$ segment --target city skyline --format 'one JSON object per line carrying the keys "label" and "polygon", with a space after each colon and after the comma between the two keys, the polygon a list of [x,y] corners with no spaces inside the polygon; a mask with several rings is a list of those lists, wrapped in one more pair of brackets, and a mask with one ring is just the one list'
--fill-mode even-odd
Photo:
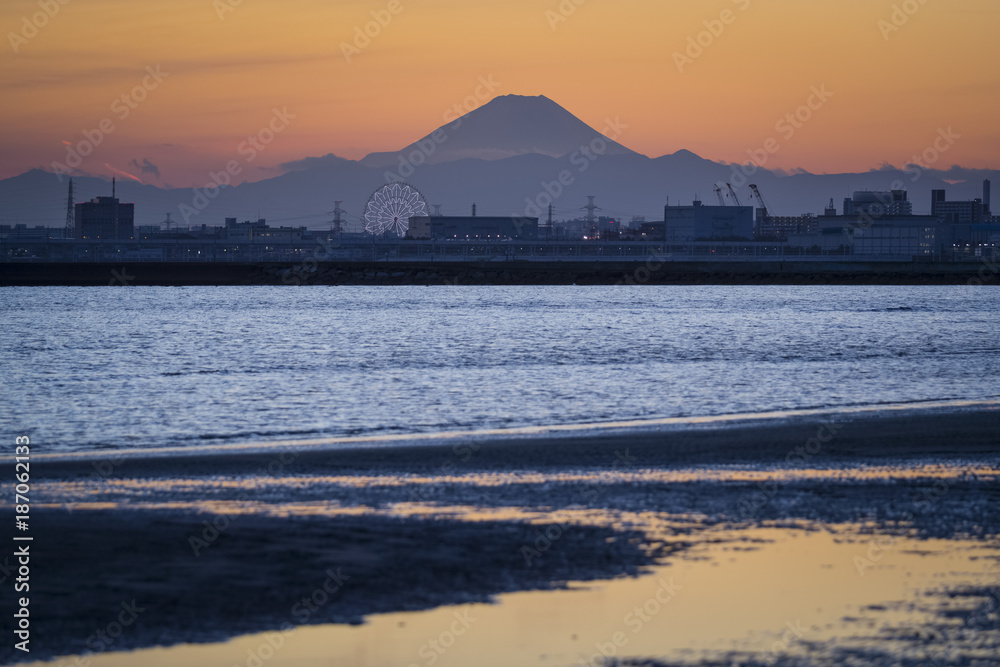
{"label": "city skyline", "polygon": [[763,3],[741,0],[661,6],[644,0],[623,7],[593,2],[475,4],[434,1],[411,5],[403,0],[330,6],[300,1],[277,7],[227,0],[141,4],[52,2],[7,2],[0,11],[7,43],[0,83],[9,102],[2,113],[0,179],[65,161],[70,147],[89,136],[101,138],[81,169],[88,174],[132,177],[158,186],[202,186],[206,167],[224,165],[247,139],[281,118],[280,129],[235,182],[262,180],[282,173],[280,164],[331,153],[357,161],[372,152],[394,151],[499,95],[546,95],[599,131],[613,118],[628,126],[616,141],[651,158],[685,149],[714,161],[747,162],[773,141],[766,168],[831,173],[866,171],[888,163],[900,167],[934,146],[942,132],[956,138],[930,167],[996,168],[1000,132],[995,127],[997,74],[979,63],[996,62],[1000,49],[990,37],[1000,12],[984,0],[965,0],[945,6],[918,2]]}

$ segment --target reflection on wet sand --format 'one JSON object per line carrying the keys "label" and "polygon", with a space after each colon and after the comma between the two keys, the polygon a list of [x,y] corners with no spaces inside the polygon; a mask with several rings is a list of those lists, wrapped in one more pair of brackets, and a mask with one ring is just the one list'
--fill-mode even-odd
{"label": "reflection on wet sand", "polygon": [[1000,479],[1000,468],[990,465],[970,464],[959,467],[934,462],[906,467],[882,465],[841,466],[823,469],[731,466],[723,468],[700,467],[691,469],[569,472],[561,473],[526,471],[507,473],[472,473],[436,476],[397,474],[371,475],[300,475],[280,477],[216,477],[181,479],[114,479],[71,482],[41,482],[34,487],[40,498],[76,499],[96,496],[122,499],[222,496],[241,492],[251,493],[263,503],[270,494],[274,499],[284,498],[287,493],[308,494],[311,490],[328,495],[332,489],[388,489],[415,486],[459,486],[480,488],[564,484],[586,485],[708,483],[772,483],[781,484],[798,482],[891,483],[897,480],[925,480],[976,479],[987,481]]}
{"label": "reflection on wet sand", "polygon": [[[267,664],[272,667],[315,667],[345,664],[359,667],[559,665],[605,665],[612,658],[656,657],[662,662],[697,662],[737,652],[767,665],[779,656],[805,655],[816,644],[884,645],[886,629],[933,627],[936,620],[927,592],[962,587],[986,587],[1000,580],[996,551],[974,542],[896,538],[869,566],[859,569],[858,558],[872,561],[872,545],[888,543],[859,533],[850,525],[823,530],[753,529],[738,532],[723,531],[641,577],[569,586],[563,591],[502,594],[493,605],[476,604],[444,607],[428,611],[376,615],[363,626],[326,625],[249,635],[224,643],[91,656],[91,667],[162,666],[181,664],[197,667]],[[924,646],[930,657],[944,647]]]}
{"label": "reflection on wet sand", "polygon": [[[465,460],[448,447],[317,451],[296,457],[264,475],[271,455],[133,459],[106,475],[95,475],[92,461],[46,461],[32,486],[40,541],[62,547],[39,551],[38,621],[50,655],[80,654],[99,620],[133,597],[149,610],[103,654],[86,656],[92,666],[173,664],[320,667],[333,664],[372,666],[500,665],[675,664],[914,665],[943,660],[936,647],[946,642],[950,660],[966,665],[1000,647],[1000,628],[991,587],[1000,583],[995,410],[969,415],[928,415],[848,422],[816,455],[790,464],[785,457],[816,434],[817,424],[725,431],[693,431],[666,442],[656,433],[608,439],[500,443]],[[349,581],[334,597],[317,587],[342,568]],[[293,612],[308,595],[324,597],[313,614]]]}

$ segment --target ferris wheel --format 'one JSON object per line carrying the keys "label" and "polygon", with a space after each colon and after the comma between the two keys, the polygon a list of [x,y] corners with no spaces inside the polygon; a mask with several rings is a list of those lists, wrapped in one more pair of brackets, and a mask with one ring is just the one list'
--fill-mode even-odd
{"label": "ferris wheel", "polygon": [[365,228],[368,232],[378,235],[391,232],[400,237],[404,236],[408,229],[410,217],[420,217],[429,215],[427,203],[421,193],[414,187],[406,183],[394,183],[382,187],[375,191],[367,203],[364,215]]}

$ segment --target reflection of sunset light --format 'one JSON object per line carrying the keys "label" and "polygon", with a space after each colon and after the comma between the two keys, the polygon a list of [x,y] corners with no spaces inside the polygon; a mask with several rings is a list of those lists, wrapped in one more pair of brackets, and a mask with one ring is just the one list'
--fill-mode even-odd
{"label": "reflection of sunset light", "polygon": [[[934,592],[944,586],[993,586],[998,571],[991,551],[982,544],[966,541],[897,539],[878,569],[859,577],[853,559],[867,551],[869,537],[833,532],[764,528],[715,532],[675,554],[668,564],[649,567],[640,575],[601,581],[567,581],[560,590],[526,591],[500,594],[490,604],[476,603],[368,616],[364,624],[297,626],[284,637],[289,638],[267,663],[269,667],[346,664],[388,665],[424,664],[418,651],[454,622],[456,613],[468,612],[476,621],[468,635],[457,639],[436,663],[437,667],[492,667],[594,664],[595,645],[622,631],[628,639],[624,656],[661,656],[669,664],[699,664],[691,659],[734,646],[760,656],[780,640],[790,618],[809,630],[808,641],[889,648],[889,640],[877,634],[889,625],[913,628],[934,627]],[[276,636],[274,631],[232,638],[224,643],[182,645],[89,655],[92,667],[173,666],[209,667],[242,663]],[[950,647],[963,640],[963,646],[986,646],[984,633],[962,632],[950,637]],[[651,605],[667,583],[675,591],[667,603]],[[629,621],[638,607],[646,611],[641,624]],[[786,645],[791,657],[803,644]]]}
{"label": "reflection of sunset light", "polygon": [[164,502],[186,502],[187,497],[223,502],[233,494],[269,494],[282,501],[290,497],[301,498],[311,493],[321,495],[329,488],[362,489],[453,486],[487,488],[543,486],[552,484],[579,485],[715,483],[729,484],[820,482],[845,485],[900,480],[933,482],[937,480],[973,480],[992,481],[1000,479],[1000,469],[983,465],[955,466],[926,464],[906,467],[868,466],[818,469],[771,467],[738,467],[624,471],[564,472],[471,473],[464,475],[355,475],[323,476],[309,475],[267,478],[200,478],[161,480],[153,479],[124,479],[72,482],[37,482],[34,488],[37,497],[47,502],[87,498],[86,502],[121,501],[155,502],[154,498],[162,498]]}

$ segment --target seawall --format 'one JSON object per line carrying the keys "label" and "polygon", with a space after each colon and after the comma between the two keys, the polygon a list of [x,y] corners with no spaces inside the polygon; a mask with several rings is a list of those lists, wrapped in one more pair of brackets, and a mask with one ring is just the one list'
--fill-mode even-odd
{"label": "seawall", "polygon": [[257,285],[492,285],[737,284],[943,284],[1000,285],[1000,269],[990,262],[926,263],[843,261],[691,261],[663,262],[642,260],[616,262],[570,261],[438,262],[420,261],[350,262],[188,262],[130,262],[114,263],[0,262],[0,286],[112,286]]}

